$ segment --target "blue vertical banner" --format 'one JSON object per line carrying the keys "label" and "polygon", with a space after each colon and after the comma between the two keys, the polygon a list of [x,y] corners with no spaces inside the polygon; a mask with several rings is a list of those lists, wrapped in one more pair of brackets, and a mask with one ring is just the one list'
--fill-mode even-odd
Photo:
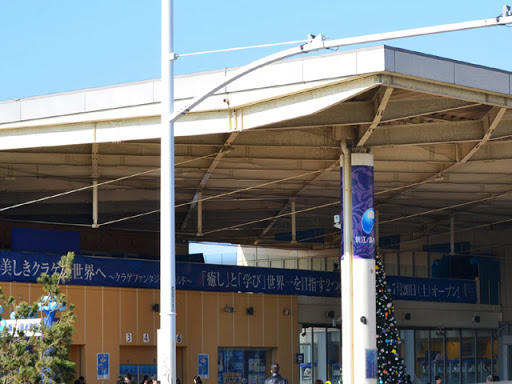
{"label": "blue vertical banner", "polygon": [[[370,259],[375,259],[375,221],[374,198],[374,171],[373,162],[370,155],[362,154],[352,154],[352,210],[353,238],[353,258]],[[343,168],[340,168],[341,192],[341,213],[340,217],[343,218]],[[341,241],[341,253],[344,250],[343,235]]]}
{"label": "blue vertical banner", "polygon": [[109,353],[97,353],[97,380],[108,380],[110,379],[109,362]]}
{"label": "blue vertical banner", "polygon": [[209,379],[209,355],[207,354],[198,354],[198,374],[201,378],[202,379]]}

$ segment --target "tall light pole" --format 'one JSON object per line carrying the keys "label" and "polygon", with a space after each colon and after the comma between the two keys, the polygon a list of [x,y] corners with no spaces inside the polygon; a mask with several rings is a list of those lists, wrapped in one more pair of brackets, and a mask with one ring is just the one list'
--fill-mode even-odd
{"label": "tall light pole", "polygon": [[174,110],[174,79],[173,62],[175,57],[173,53],[173,0],[162,0],[161,5],[161,195],[160,202],[161,206],[160,223],[160,327],[157,338],[157,358],[158,380],[163,384],[176,384],[176,295],[175,272],[175,199],[174,176],[174,121],[170,118]]}
{"label": "tall light pole", "polygon": [[[174,54],[172,25],[173,15],[173,0],[162,0],[161,51],[161,161],[161,185],[160,282],[160,328],[158,332],[158,378],[162,384],[176,384],[176,318],[175,251],[175,219],[174,208],[175,204],[174,185],[174,122],[211,95],[232,82],[260,68],[289,57],[304,53],[308,53],[320,50],[403,38],[495,26],[512,24],[512,14],[510,7],[504,6],[502,16],[493,18],[466,22],[355,37],[327,41],[322,35],[310,36],[308,43],[273,54],[251,63],[237,70],[216,85],[196,96],[186,107],[174,112],[173,79],[173,61],[178,57]],[[348,307],[342,307],[343,326],[342,332],[351,332],[351,340],[354,340],[352,319],[353,315]],[[354,365],[354,354],[347,354],[348,362],[344,358],[343,365]],[[344,382],[354,384],[354,375],[344,378]],[[372,334],[365,335],[365,339],[375,338],[375,328]],[[351,239],[353,234],[347,233],[347,239]],[[375,291],[375,284],[367,289]],[[367,327],[368,332],[372,332],[371,327]],[[349,288],[353,293],[352,282]],[[341,295],[348,295],[343,290]],[[347,203],[344,198],[343,204]]]}

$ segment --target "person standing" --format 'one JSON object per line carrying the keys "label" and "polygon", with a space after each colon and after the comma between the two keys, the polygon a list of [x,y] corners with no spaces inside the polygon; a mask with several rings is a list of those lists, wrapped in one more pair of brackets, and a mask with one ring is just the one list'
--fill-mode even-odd
{"label": "person standing", "polygon": [[133,380],[132,382],[132,377],[131,373],[126,373],[124,379],[124,383],[127,384],[134,384]]}
{"label": "person standing", "polygon": [[288,382],[286,379],[282,378],[280,374],[279,373],[279,364],[275,363],[273,363],[271,367],[271,376],[265,380],[264,384],[288,384]]}
{"label": "person standing", "polygon": [[442,381],[440,376],[436,375],[435,378],[435,384],[441,384]]}

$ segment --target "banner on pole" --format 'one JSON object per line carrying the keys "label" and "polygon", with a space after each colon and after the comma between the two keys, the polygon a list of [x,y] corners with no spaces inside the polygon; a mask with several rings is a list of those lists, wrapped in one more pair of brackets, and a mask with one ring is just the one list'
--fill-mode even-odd
{"label": "banner on pole", "polygon": [[[371,154],[357,153],[353,153],[352,158],[351,180],[352,186],[352,225],[353,235],[352,239],[353,243],[353,258],[366,259],[375,259],[375,228],[374,191],[374,178],[373,157]],[[343,218],[343,192],[344,188],[343,183],[343,168],[340,168],[341,176],[341,213],[340,217]],[[341,241],[341,253],[344,250],[343,235]]]}

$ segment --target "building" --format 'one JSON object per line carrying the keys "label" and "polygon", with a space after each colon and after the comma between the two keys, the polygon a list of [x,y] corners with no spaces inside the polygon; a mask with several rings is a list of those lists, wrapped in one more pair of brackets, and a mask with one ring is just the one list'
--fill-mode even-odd
{"label": "building", "polygon": [[[187,254],[187,242],[201,240],[241,244],[240,263],[263,267],[332,271],[339,260],[339,230],[333,227],[333,216],[340,213],[339,160],[342,140],[349,142],[355,152],[371,151],[375,161],[375,206],[378,212],[378,238],[388,274],[397,276],[398,299],[396,307],[402,330],[408,368],[424,379],[440,373],[447,383],[473,383],[496,369],[502,378],[511,378],[508,365],[511,344],[509,325],[512,318],[507,275],[509,274],[510,140],[512,130],[512,73],[384,46],[290,60],[269,66],[226,87],[177,122],[175,160],[177,253]],[[80,255],[159,259],[159,80],[112,86],[0,103],[2,231],[0,231],[1,248],[13,251],[13,228],[73,231],[80,234]],[[331,375],[337,364],[331,357],[340,349],[339,333],[332,322],[340,317],[338,299],[268,296],[292,334],[277,347],[266,339],[259,346],[273,351],[294,384],[300,381],[300,366],[292,360],[297,351],[309,356],[313,375]],[[83,287],[70,289],[70,298],[84,303],[82,318],[96,321],[89,309],[100,297],[109,303],[101,334],[111,335],[117,327],[110,322],[121,303],[123,309],[136,303],[156,303],[156,291]],[[109,339],[113,374],[135,360],[149,366],[153,356],[144,349],[143,334],[156,330],[119,331],[120,337]],[[428,284],[438,294],[437,278],[474,286],[474,295],[461,295],[467,302],[411,300],[410,290]],[[203,73],[176,78],[177,109],[185,105],[201,89],[223,78],[229,70]],[[213,361],[230,336],[186,343],[190,355],[182,359],[185,381],[193,375],[198,354],[211,350],[209,357]],[[178,299],[197,304],[201,296],[201,314],[215,310],[223,332],[226,295],[183,291]],[[75,348],[76,359],[85,359],[85,374],[94,382],[93,362],[100,345],[90,339],[87,325]],[[249,322],[261,316],[251,294],[236,295],[255,315],[246,315]],[[150,310],[134,323],[155,324],[155,313]],[[192,331],[195,338],[199,319],[194,317],[193,306],[187,308],[187,317],[198,319]],[[256,325],[241,329],[241,335],[250,337]],[[123,334],[137,335],[136,343],[129,344]],[[292,315],[281,314],[281,299]],[[321,340],[323,347],[314,349],[315,340]],[[323,366],[315,366],[315,358],[323,359]]]}

